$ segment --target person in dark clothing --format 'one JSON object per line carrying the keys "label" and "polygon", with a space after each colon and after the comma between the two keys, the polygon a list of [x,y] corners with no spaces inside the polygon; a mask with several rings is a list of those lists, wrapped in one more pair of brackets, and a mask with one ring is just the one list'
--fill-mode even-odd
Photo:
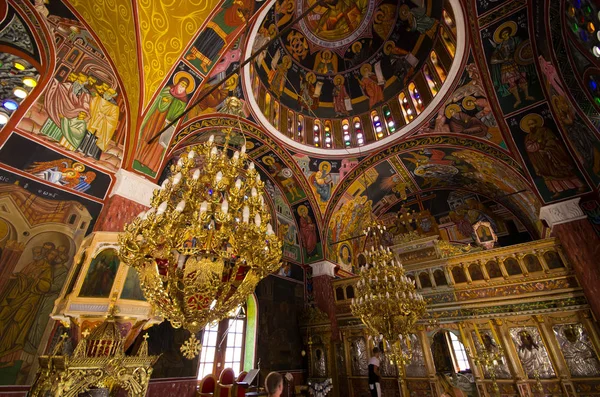
{"label": "person in dark clothing", "polygon": [[370,358],[368,366],[368,373],[369,389],[372,397],[381,397],[380,376],[380,350],[378,347],[374,347],[372,351],[374,355]]}

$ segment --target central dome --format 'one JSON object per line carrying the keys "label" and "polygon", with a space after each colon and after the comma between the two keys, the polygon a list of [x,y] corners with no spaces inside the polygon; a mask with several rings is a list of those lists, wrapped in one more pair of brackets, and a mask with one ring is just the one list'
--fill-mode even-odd
{"label": "central dome", "polygon": [[344,150],[386,140],[388,136],[406,133],[406,126],[422,119],[428,108],[433,105],[453,71],[454,59],[465,47],[458,39],[464,32],[461,12],[456,0],[443,1],[423,0],[328,0],[322,5],[314,6],[316,0],[277,0],[260,15],[253,29],[246,54],[251,54],[270,40],[276,39],[244,69],[244,83],[254,115],[277,137],[297,147],[313,152],[317,149]]}

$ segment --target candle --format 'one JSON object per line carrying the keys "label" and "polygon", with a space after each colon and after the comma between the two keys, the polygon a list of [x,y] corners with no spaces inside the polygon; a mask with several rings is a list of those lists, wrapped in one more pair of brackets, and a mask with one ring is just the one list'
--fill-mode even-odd
{"label": "candle", "polygon": [[200,175],[200,170],[198,169],[196,169],[193,174],[192,179],[194,180],[198,180]]}
{"label": "candle", "polygon": [[174,186],[178,184],[181,180],[182,179],[182,175],[181,172],[179,172],[173,177],[173,181],[172,182]]}
{"label": "candle", "polygon": [[255,166],[253,162],[249,162],[248,166],[248,170],[250,171],[255,169]]}
{"label": "candle", "polygon": [[239,190],[240,188],[241,190],[242,183],[241,179],[238,178],[235,183],[235,188]]}
{"label": "candle", "polygon": [[211,144],[214,142],[214,135],[210,135],[209,140],[208,138],[208,143]]}
{"label": "candle", "polygon": [[255,216],[255,225],[258,227],[260,227],[261,223],[261,218],[259,214],[257,213]]}
{"label": "candle", "polygon": [[241,153],[242,155],[246,153],[246,144],[243,144],[241,148]]}
{"label": "candle", "polygon": [[217,184],[221,181],[223,177],[223,173],[220,171],[218,171],[215,177],[215,180]]}
{"label": "candle", "polygon": [[269,222],[267,225],[267,235],[271,235],[275,233],[274,232],[271,224]]}
{"label": "candle", "polygon": [[228,203],[227,199],[224,199],[221,206],[221,211],[225,214],[229,213],[228,212]]}
{"label": "candle", "polygon": [[200,214],[201,214],[207,211],[208,207],[208,205],[207,201],[203,201],[200,206]]}
{"label": "candle", "polygon": [[232,160],[233,158],[233,162],[234,160],[236,163],[239,158],[240,153],[237,151],[235,151]]}
{"label": "candle", "polygon": [[175,209],[176,212],[183,212],[183,211],[185,208],[185,204],[186,204],[185,200],[181,200],[178,204]]}
{"label": "candle", "polygon": [[249,223],[250,211],[248,206],[244,206],[243,211],[243,215],[242,213],[244,223]]}
{"label": "candle", "polygon": [[192,159],[194,158],[196,154],[194,150],[191,150],[188,154],[188,159]]}

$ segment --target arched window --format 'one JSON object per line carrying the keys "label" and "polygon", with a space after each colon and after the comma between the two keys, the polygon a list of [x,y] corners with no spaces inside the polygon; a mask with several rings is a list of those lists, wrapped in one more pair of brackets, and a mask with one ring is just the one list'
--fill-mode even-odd
{"label": "arched window", "polygon": [[297,136],[296,140],[300,142],[303,142],[304,140],[304,118],[302,115],[298,115],[297,122]]}
{"label": "arched window", "polygon": [[404,92],[399,93],[399,101],[400,105],[405,121],[407,124],[411,122],[414,117],[412,109],[406,96]]}
{"label": "arched window", "polygon": [[544,253],[544,259],[549,269],[555,269],[562,268],[564,267],[564,263],[562,261],[560,257],[556,252],[552,251],[549,251]]}
{"label": "arched window", "polygon": [[437,83],[434,77],[431,72],[428,64],[423,65],[423,72],[432,96],[434,96],[439,92],[439,88]]}
{"label": "arched window", "polygon": [[428,273],[424,272],[423,272],[419,274],[419,280],[422,288],[431,288],[432,286],[431,280]]}
{"label": "arched window", "polygon": [[321,124],[319,120],[315,120],[314,122],[313,131],[313,143],[315,147],[320,147],[321,143],[321,133],[322,131]]}
{"label": "arched window", "polygon": [[390,134],[394,133],[396,129],[394,120],[393,119],[390,108],[386,105],[383,105],[382,108],[383,115],[385,120],[386,126]]}
{"label": "arched window", "polygon": [[200,354],[197,378],[200,380],[209,374],[213,374],[217,377],[224,368],[232,368],[236,376],[243,370],[248,370],[254,367],[255,346],[257,317],[256,299],[252,294],[245,304],[238,309],[235,316],[223,320],[216,324],[206,326],[202,338],[202,349]]}
{"label": "arched window", "polygon": [[273,101],[273,114],[272,123],[275,128],[275,129],[279,130],[280,112],[280,106],[279,102],[275,101]]}
{"label": "arched window", "polygon": [[462,283],[467,282],[467,279],[463,268],[459,266],[452,268],[452,275],[454,279],[455,283]]}
{"label": "arched window", "polygon": [[335,291],[336,299],[336,301],[342,301],[345,299],[344,295],[344,291],[342,287],[337,287]]}
{"label": "arched window", "polygon": [[331,132],[332,130],[330,121],[325,121],[324,124],[324,135],[325,133],[324,145],[327,149],[332,147],[332,137]]}
{"label": "arched window", "polygon": [[443,43],[451,57],[454,58],[456,51],[456,46],[450,36],[446,30],[446,29],[442,28],[441,31],[441,35]]}
{"label": "arched window", "polygon": [[383,138],[384,135],[382,123],[377,111],[373,110],[371,113],[371,118],[377,139]]}
{"label": "arched window", "polygon": [[268,93],[266,93],[265,97],[265,101],[263,111],[264,116],[270,121],[271,119],[271,95]]}
{"label": "arched window", "polygon": [[358,146],[362,146],[364,143],[364,134],[361,121],[357,116],[353,120],[353,124],[356,140]]}
{"label": "arched window", "polygon": [[288,110],[287,114],[287,132],[289,137],[293,139],[295,139],[295,135],[294,130],[295,130],[294,125],[294,112],[290,110]]}
{"label": "arched window", "polygon": [[430,52],[430,59],[442,83],[446,80],[447,76],[447,74],[445,70],[441,64],[435,51]]}
{"label": "arched window", "polygon": [[350,125],[348,120],[344,119],[343,121],[342,119],[342,127],[344,146],[348,148],[351,144]]}
{"label": "arched window", "polygon": [[409,91],[414,107],[416,110],[417,115],[421,113],[424,109],[424,106],[419,92],[418,91],[414,82],[411,82],[408,87]]}

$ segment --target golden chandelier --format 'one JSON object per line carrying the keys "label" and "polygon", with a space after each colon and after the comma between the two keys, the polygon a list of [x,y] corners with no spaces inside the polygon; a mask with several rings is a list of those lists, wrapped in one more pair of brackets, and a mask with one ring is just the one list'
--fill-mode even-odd
{"label": "golden chandelier", "polygon": [[137,217],[120,236],[120,258],[138,271],[144,295],[158,315],[170,321],[173,327],[187,329],[192,335],[181,349],[187,358],[192,358],[200,352],[201,345],[194,335],[207,325],[225,318],[244,302],[253,291],[260,280],[279,268],[282,244],[273,231],[270,221],[270,213],[264,202],[264,184],[245,151],[245,144],[230,156],[229,141],[231,130],[227,130],[223,150],[216,147],[212,134],[206,142],[185,150],[176,165],[171,166],[171,175],[153,195],[150,209]]}
{"label": "golden chandelier", "polygon": [[361,269],[356,287],[356,298],[352,300],[351,312],[363,322],[375,340],[383,340],[388,348],[391,358],[400,368],[407,359],[403,352],[401,341],[406,339],[406,344],[410,343],[410,333],[412,333],[417,320],[425,315],[426,304],[422,296],[416,291],[414,282],[406,277],[403,266],[390,250],[382,245],[382,239],[385,228],[374,222],[365,232],[367,239],[371,238],[373,245],[363,253],[367,262]]}

